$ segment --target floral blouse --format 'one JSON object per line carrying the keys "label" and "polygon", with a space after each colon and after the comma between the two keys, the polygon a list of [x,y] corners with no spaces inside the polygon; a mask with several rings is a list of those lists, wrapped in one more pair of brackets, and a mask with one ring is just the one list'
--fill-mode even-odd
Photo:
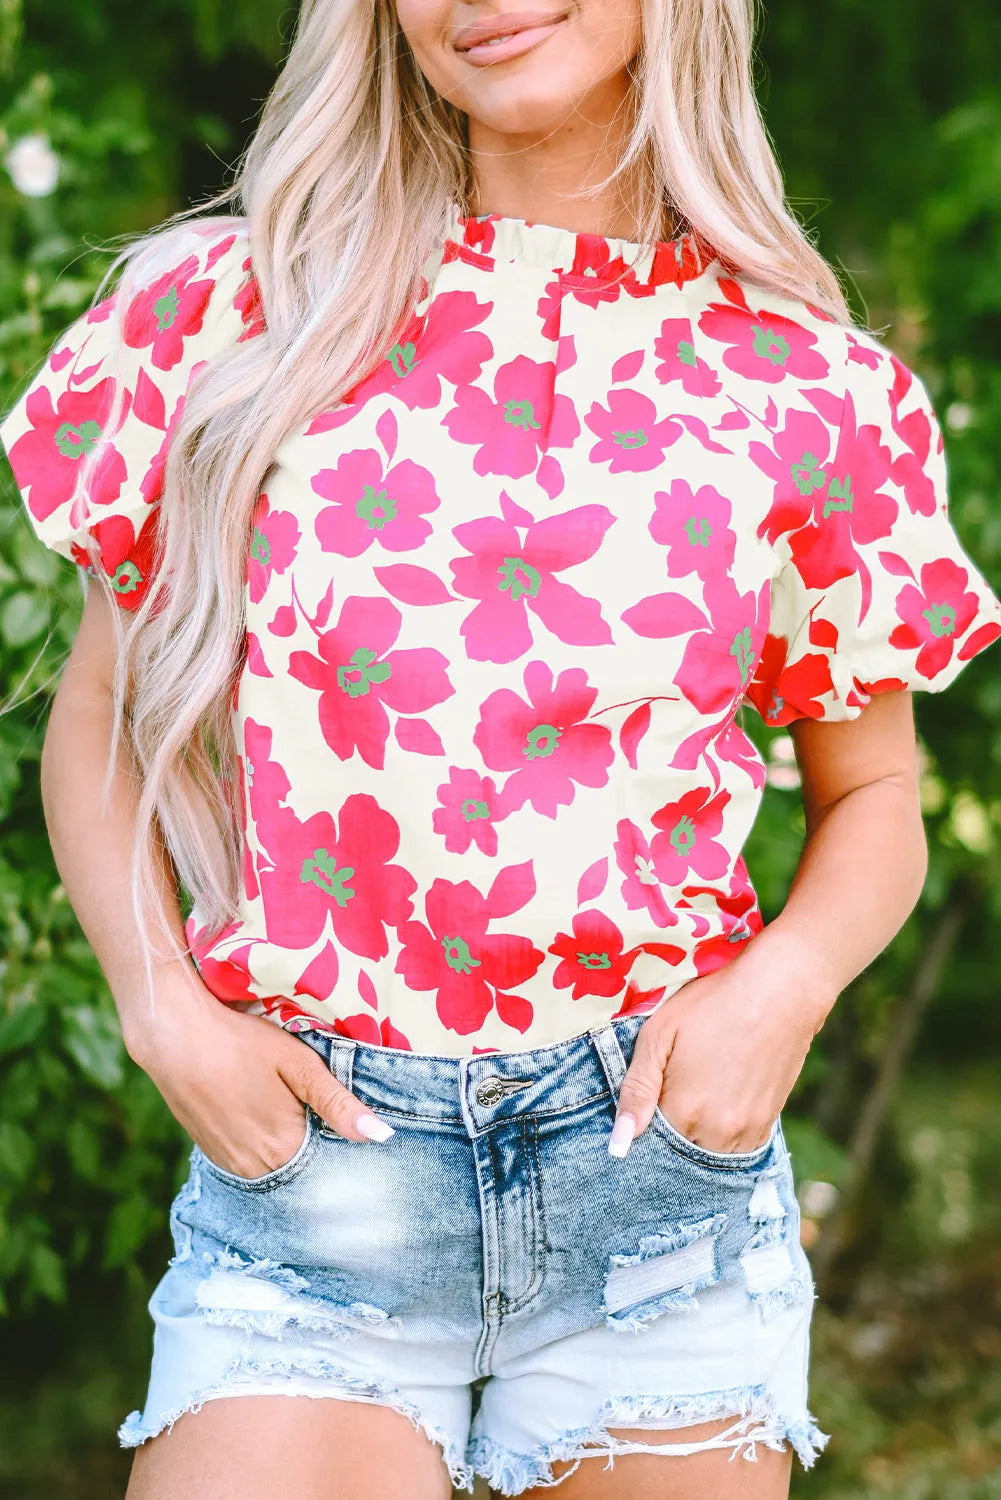
{"label": "floral blouse", "polygon": [[[243,855],[239,911],[223,931],[207,932],[196,908],[185,927],[204,983],[220,998],[294,1028],[320,1024],[368,1043],[454,1056],[549,1045],[628,1012],[647,1012],[688,981],[730,961],[763,923],[741,852],[766,781],[762,759],[736,715],[748,704],[770,725],[855,719],[875,692],[946,688],[969,659],[1001,635],[1001,604],[961,547],[948,517],[943,441],[923,383],[877,340],[737,275],[692,235],[645,252],[631,242],[493,215],[465,218],[455,203],[410,324],[370,377],[280,444],[254,509],[246,563],[246,651],[233,708],[240,759]],[[92,532],[121,607],[134,610],[147,587],[165,451],[192,373],[219,351],[263,331],[245,224],[191,227],[190,254],[155,279],[126,309],[122,350],[111,348],[110,298],[71,325],[0,430],[32,526],[43,543],[86,567],[82,538]],[[130,401],[83,504],[72,504],[76,466],[97,441],[113,397],[115,352]]]}

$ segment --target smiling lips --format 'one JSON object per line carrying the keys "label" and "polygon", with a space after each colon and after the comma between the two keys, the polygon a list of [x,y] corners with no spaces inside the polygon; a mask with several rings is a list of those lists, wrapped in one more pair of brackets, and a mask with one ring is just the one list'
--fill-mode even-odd
{"label": "smiling lips", "polygon": [[467,61],[478,64],[499,62],[509,57],[521,55],[552,34],[566,17],[568,13],[545,14],[537,12],[511,12],[477,22],[460,30],[452,45]]}

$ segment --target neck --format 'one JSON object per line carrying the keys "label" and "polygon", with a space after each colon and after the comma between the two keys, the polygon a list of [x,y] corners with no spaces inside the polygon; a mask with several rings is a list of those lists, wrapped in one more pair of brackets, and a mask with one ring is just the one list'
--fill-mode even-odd
{"label": "neck", "polygon": [[606,100],[588,99],[586,111],[575,111],[563,125],[542,137],[502,133],[471,117],[467,124],[472,181],[471,212],[476,215],[497,214],[567,229],[577,233],[591,233],[633,241],[639,237],[639,198],[634,171],[627,172],[589,197],[577,196],[613,171],[624,153],[629,127],[627,97],[610,91]]}

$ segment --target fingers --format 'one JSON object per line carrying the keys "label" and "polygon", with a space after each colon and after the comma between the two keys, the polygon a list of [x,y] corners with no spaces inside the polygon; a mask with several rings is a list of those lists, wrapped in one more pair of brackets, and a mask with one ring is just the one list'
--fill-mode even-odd
{"label": "fingers", "polygon": [[280,1076],[298,1097],[309,1106],[338,1134],[349,1140],[383,1142],[395,1133],[393,1127],[374,1113],[331,1075],[319,1055],[307,1046],[297,1042],[298,1054],[293,1052],[287,1062],[283,1059],[279,1067]]}
{"label": "fingers", "polygon": [[610,1155],[625,1157],[633,1139],[644,1131],[650,1123],[664,1087],[664,1072],[673,1046],[674,1030],[659,1022],[655,1025],[647,1020],[638,1031],[632,1057],[618,1094],[615,1120],[608,1144]]}

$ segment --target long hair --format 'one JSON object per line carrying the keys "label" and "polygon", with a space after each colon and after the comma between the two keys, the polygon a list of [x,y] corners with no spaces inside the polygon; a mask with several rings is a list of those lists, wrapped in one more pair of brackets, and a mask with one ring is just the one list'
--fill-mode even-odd
{"label": "long hair", "polygon": [[[153,1004],[151,912],[162,886],[164,848],[209,933],[219,932],[237,918],[241,872],[237,749],[232,728],[233,697],[245,650],[244,583],[251,513],[276,451],[288,432],[336,402],[370,372],[419,299],[423,269],[443,234],[449,199],[474,213],[466,116],[429,86],[398,24],[392,0],[303,0],[297,33],[229,189],[126,244],[101,284],[123,266],[116,314],[190,236],[193,215],[206,230],[247,229],[264,330],[211,360],[191,385],[169,446],[160,501],[161,571],[171,579],[168,592],[152,589],[135,613],[113,609],[118,649],[113,695],[114,732],[106,790],[124,740],[136,767],[136,836],[130,860],[132,898],[145,945],[148,1001]],[[671,230],[692,230],[750,279],[849,324],[851,320],[837,277],[786,204],[780,171],[759,112],[753,85],[754,0],[643,0],[642,42],[633,61],[627,145],[612,174],[584,197],[626,172],[639,191],[639,241],[649,247]],[[97,449],[79,483],[101,459]],[[183,957],[169,935],[169,954]]]}

